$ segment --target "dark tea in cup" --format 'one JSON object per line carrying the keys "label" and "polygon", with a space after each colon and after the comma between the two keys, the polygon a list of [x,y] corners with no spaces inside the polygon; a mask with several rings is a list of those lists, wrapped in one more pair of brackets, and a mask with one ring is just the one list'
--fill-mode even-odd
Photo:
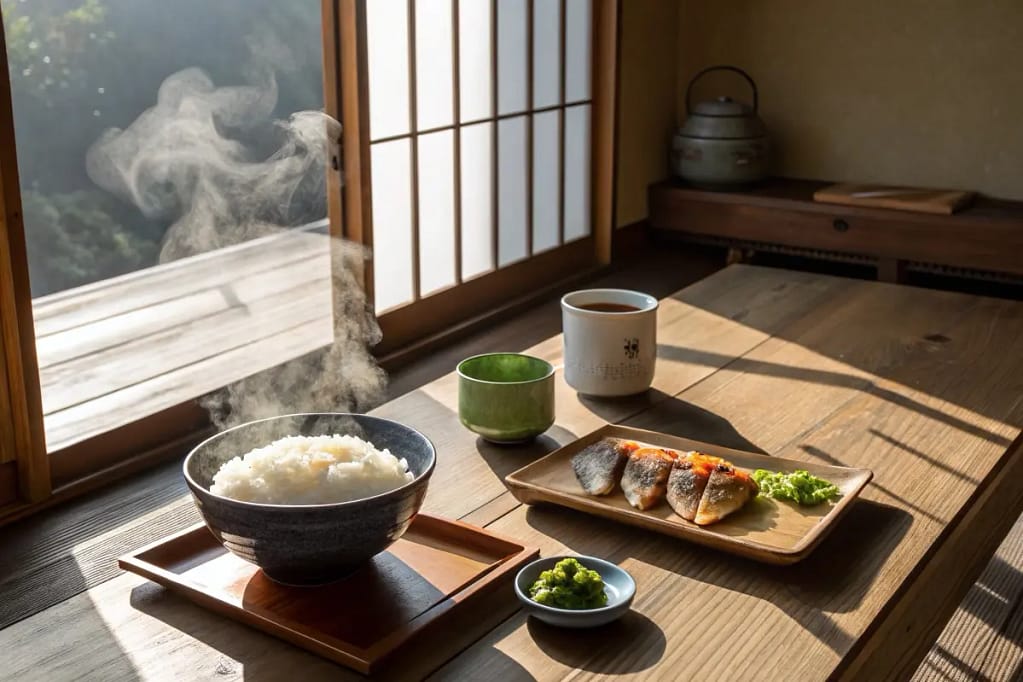
{"label": "dark tea in cup", "polygon": [[641,309],[635,306],[619,303],[602,302],[592,303],[579,305],[576,307],[586,310],[597,312],[621,313],[630,312],[636,312]]}
{"label": "dark tea in cup", "polygon": [[564,361],[565,382],[581,394],[595,396],[623,396],[636,394],[648,389],[653,379],[656,360],[656,331],[657,299],[645,293],[619,289],[591,289],[569,293],[562,298]]}

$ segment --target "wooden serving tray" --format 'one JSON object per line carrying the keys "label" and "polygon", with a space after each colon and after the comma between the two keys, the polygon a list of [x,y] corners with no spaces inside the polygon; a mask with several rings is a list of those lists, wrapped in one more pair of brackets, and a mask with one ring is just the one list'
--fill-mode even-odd
{"label": "wooden serving tray", "polygon": [[480,628],[495,613],[509,614],[518,607],[510,584],[519,568],[539,555],[538,550],[471,525],[420,514],[402,538],[349,578],[328,585],[313,587],[287,587],[268,580],[259,568],[229,553],[202,523],[119,559],[120,567],[153,580],[203,606],[368,675],[382,667],[419,658],[422,651],[436,652],[470,634],[471,640],[459,642],[463,647],[486,632]]}
{"label": "wooden serving tray", "polygon": [[[872,471],[778,458],[719,446],[694,440],[650,431],[609,424],[579,439],[509,475],[506,480],[516,498],[525,504],[552,503],[669,535],[763,562],[782,565],[794,563],[807,556],[833,526],[873,476]],[[758,468],[787,472],[802,469],[832,482],[840,489],[842,496],[836,501],[810,507],[802,507],[794,503],[758,496],[742,509],[716,524],[702,527],[681,518],[665,503],[643,512],[632,507],[619,489],[607,496],[590,496],[581,489],[570,464],[570,458],[583,448],[605,437],[615,437],[680,451],[695,450],[725,458],[741,469],[751,471]]]}

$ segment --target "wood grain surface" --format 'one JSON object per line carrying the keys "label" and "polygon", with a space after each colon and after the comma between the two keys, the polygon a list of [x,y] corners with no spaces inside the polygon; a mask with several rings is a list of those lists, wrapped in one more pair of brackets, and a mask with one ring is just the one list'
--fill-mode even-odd
{"label": "wood grain surface", "polygon": [[[437,679],[573,679],[620,675],[650,679],[907,679],[1023,508],[1023,494],[1017,494],[1021,454],[1012,448],[1023,425],[1023,304],[1009,301],[735,265],[665,299],[660,310],[658,366],[653,389],[641,397],[597,401],[575,395],[558,376],[556,426],[530,446],[500,449],[479,441],[458,424],[456,384],[450,374],[386,404],[376,412],[420,428],[438,446],[438,462],[424,509],[450,518],[465,517],[549,554],[589,553],[617,562],[637,578],[637,595],[632,612],[614,625],[587,633],[556,630],[517,615],[490,620],[495,629],[452,659],[435,663]],[[876,478],[811,556],[791,567],[768,566],[566,509],[517,507],[501,481],[505,475],[610,421],[801,461],[872,469]],[[121,576],[0,631],[0,649],[11,654],[5,670],[29,679],[54,679],[77,675],[158,679],[209,677],[335,679],[346,674],[335,666],[204,611],[133,576]],[[531,347],[530,352],[560,364],[560,336]],[[692,656],[710,641],[730,656]],[[69,623],[74,623],[76,647],[65,646]]]}
{"label": "wood grain surface", "polygon": [[[575,655],[557,643],[572,640],[517,617],[441,671],[444,678],[480,668],[497,677],[527,672],[539,679],[558,679],[574,668],[603,673],[646,672],[652,679],[665,669],[682,678],[818,679],[839,673],[862,655],[881,654],[867,647],[882,622],[894,629],[913,622],[912,612],[895,621],[882,619],[910,583],[955,601],[969,585],[948,585],[949,576],[967,576],[987,563],[981,544],[944,553],[954,565],[930,581],[911,583],[926,562],[937,562],[944,538],[960,523],[979,486],[1007,459],[1007,450],[1023,418],[1023,387],[1012,349],[1017,347],[1023,311],[1021,304],[857,282],[838,305],[820,308],[702,382],[679,394],[677,402],[660,404],[625,423],[650,428],[673,424],[675,432],[736,446],[743,441],[782,457],[872,468],[877,476],[860,503],[808,560],[786,569],[768,569],[611,525],[571,512],[517,509],[493,525],[503,532],[541,544],[542,553],[570,552],[610,557],[632,571],[639,584],[636,609],[655,625],[666,643],[647,651],[610,653],[593,646]],[[686,655],[693,645],[711,635],[720,649],[742,651],[743,655],[715,662]],[[1020,498],[1009,496],[982,523],[1019,516]],[[687,632],[685,624],[698,618],[702,624],[700,633]],[[891,645],[912,644],[912,636],[901,634]],[[912,655],[898,661],[913,671]],[[551,667],[561,656],[567,664]]]}

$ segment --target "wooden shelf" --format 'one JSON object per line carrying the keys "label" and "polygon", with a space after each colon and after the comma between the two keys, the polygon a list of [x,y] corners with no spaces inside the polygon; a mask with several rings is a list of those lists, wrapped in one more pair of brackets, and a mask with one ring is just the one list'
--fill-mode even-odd
{"label": "wooden shelf", "polygon": [[697,189],[672,180],[652,185],[649,190],[650,224],[656,229],[741,242],[753,242],[858,255],[874,259],[886,267],[905,261],[1023,275],[1023,203],[979,197],[971,208],[950,216],[925,214],[867,207],[855,207],[813,202],[813,192],[830,182],[774,178],[746,191],[716,192]]}

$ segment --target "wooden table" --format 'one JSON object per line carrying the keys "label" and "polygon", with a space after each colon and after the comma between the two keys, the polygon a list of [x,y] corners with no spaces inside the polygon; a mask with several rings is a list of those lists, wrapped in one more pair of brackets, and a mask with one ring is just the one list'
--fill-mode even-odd
{"label": "wooden table", "polygon": [[[654,679],[885,679],[910,675],[1023,507],[1023,303],[747,266],[733,266],[664,300],[659,313],[659,356],[654,388],[642,397],[601,401],[581,398],[559,381],[557,425],[531,447],[499,449],[483,443],[461,427],[456,414],[456,381],[450,374],[376,410],[421,429],[435,442],[440,456],[424,510],[486,526],[540,547],[543,553],[570,552],[608,557],[632,572],[639,586],[633,612],[616,624],[592,633],[560,631],[527,620],[520,612],[479,624],[478,633],[451,633],[463,649],[441,665],[410,660],[410,672],[425,664],[440,679],[555,679],[625,674]],[[505,474],[610,420],[792,458],[872,468],[876,479],[815,554],[793,567],[770,567],[558,508],[528,508],[518,505],[501,483]],[[216,616],[132,575],[122,575],[0,632],[5,672],[14,678],[173,679],[336,679],[349,673],[312,655]],[[561,338],[556,336],[530,349],[533,354],[560,362]]]}

